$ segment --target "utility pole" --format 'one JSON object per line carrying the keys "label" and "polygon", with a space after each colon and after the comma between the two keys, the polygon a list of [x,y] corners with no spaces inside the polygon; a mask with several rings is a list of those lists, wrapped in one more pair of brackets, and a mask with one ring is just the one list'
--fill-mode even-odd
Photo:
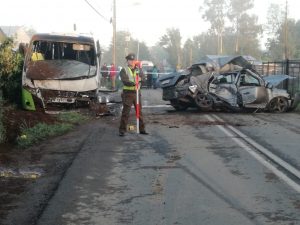
{"label": "utility pole", "polygon": [[112,22],[113,26],[113,64],[116,65],[116,0],[113,0],[113,18]]}
{"label": "utility pole", "polygon": [[139,40],[137,43],[137,60],[139,60]]}
{"label": "utility pole", "polygon": [[285,20],[284,35],[284,56],[285,60],[288,60],[288,0],[286,0],[285,15]]}

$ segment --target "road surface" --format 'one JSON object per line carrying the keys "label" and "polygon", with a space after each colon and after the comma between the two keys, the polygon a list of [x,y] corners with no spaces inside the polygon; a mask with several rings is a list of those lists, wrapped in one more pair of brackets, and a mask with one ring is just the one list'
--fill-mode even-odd
{"label": "road surface", "polygon": [[[78,154],[64,175],[53,196],[43,210],[36,224],[41,225],[99,225],[133,224],[142,225],[186,224],[225,225],[272,224],[293,225],[300,224],[300,115],[296,113],[277,114],[261,113],[221,113],[201,112],[191,109],[184,112],[177,112],[161,100],[161,90],[143,90],[144,113],[149,135],[137,135],[132,131],[127,133],[125,137],[118,137],[119,117],[104,117],[97,120],[86,130],[82,131],[83,135],[87,134]],[[130,123],[134,124],[133,116]]]}

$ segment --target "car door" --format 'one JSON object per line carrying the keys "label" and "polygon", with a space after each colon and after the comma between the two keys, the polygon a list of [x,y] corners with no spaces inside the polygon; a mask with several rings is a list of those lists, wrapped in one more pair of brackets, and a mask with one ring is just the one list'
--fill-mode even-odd
{"label": "car door", "polygon": [[238,93],[241,97],[243,106],[248,107],[255,107],[264,106],[267,104],[268,94],[266,87],[264,86],[264,82],[258,75],[254,73],[249,70],[246,70],[239,73],[237,84]]}
{"label": "car door", "polygon": [[237,88],[235,82],[236,77],[236,73],[224,73],[226,74],[221,74],[217,75],[209,85],[209,92],[214,94],[231,105],[236,107],[237,103]]}

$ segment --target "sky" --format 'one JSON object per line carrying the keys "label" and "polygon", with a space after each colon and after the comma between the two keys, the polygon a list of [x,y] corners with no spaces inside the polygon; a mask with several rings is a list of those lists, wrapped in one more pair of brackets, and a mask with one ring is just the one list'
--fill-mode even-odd
{"label": "sky", "polygon": [[[103,47],[108,47],[112,38],[112,25],[109,21],[112,16],[112,0],[23,0],[1,0],[0,26],[22,26],[31,27],[38,32],[60,32],[69,33],[73,31],[74,24],[76,24],[77,31],[81,33],[91,33],[99,40]],[[160,37],[165,34],[168,28],[178,28],[184,41],[187,39],[206,31],[209,27],[209,24],[203,20],[199,9],[204,0],[116,0],[116,13],[117,17],[116,22],[117,31],[121,30],[130,32],[133,38],[145,43],[149,46],[153,46],[158,42]],[[259,16],[259,22],[262,23],[266,22],[267,10],[271,3],[279,4],[284,8],[286,0],[254,0],[255,5],[253,11],[253,13]],[[300,0],[288,0],[289,10],[289,17],[298,20],[300,17],[299,9],[300,5]],[[94,7],[101,15],[99,15],[88,5],[86,1],[93,5]]]}

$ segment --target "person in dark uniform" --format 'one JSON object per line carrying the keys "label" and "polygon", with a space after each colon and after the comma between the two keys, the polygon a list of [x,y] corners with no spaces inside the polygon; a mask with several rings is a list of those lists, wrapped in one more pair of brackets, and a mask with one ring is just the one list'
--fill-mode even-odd
{"label": "person in dark uniform", "polygon": [[[135,106],[135,110],[137,110],[136,105],[136,86],[135,81],[137,74],[137,69],[135,63],[135,54],[131,53],[130,53],[125,57],[127,61],[127,66],[123,68],[120,72],[121,81],[123,82],[123,87],[122,98],[123,108],[122,113],[119,130],[119,136],[124,136],[125,134],[128,121],[130,113],[131,107],[133,105]],[[139,92],[139,103],[140,109],[139,126],[140,134],[148,135],[146,134],[148,134],[145,129],[145,126],[142,113],[141,99],[141,95]]]}

